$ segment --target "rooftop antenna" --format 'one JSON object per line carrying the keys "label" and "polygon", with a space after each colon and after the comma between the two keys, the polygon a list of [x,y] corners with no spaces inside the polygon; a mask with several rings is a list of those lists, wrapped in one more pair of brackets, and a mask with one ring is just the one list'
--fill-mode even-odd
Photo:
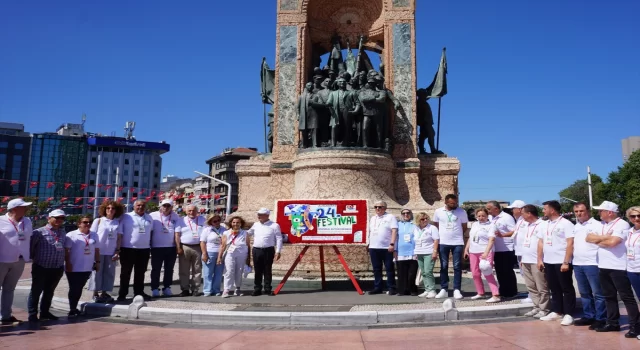
{"label": "rooftop antenna", "polygon": [[125,133],[125,138],[130,139],[134,139],[133,132],[135,129],[135,124],[137,124],[133,121],[127,121],[125,124],[125,129],[124,127]]}
{"label": "rooftop antenna", "polygon": [[87,114],[83,113],[81,118],[82,120],[81,126],[82,124],[83,128],[86,121],[86,115]]}

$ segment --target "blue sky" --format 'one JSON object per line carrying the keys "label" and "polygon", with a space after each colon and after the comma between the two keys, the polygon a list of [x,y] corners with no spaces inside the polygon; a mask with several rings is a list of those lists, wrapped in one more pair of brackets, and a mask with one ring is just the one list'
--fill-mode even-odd
{"label": "blue sky", "polygon": [[[639,134],[640,106],[640,20],[640,1],[612,0],[607,2],[564,0],[517,1],[507,0],[485,1],[466,0],[430,2],[419,0],[417,14],[418,87],[427,87],[436,71],[442,46],[447,46],[449,69],[449,94],[443,99],[441,147],[446,153],[461,160],[460,186],[461,199],[542,200],[557,198],[558,191],[585,175],[587,165],[604,177],[622,163],[621,138]],[[149,141],[164,140],[171,144],[171,152],[164,156],[163,175],[193,176],[193,170],[206,171],[205,160],[227,147],[243,146],[263,148],[262,106],[260,102],[258,69],[263,55],[274,65],[276,0],[219,1],[88,1],[4,0],[0,2],[0,120],[24,123],[29,132],[51,131],[63,122],[79,122],[83,112],[88,115],[87,130],[122,135],[125,120],[137,121],[136,138]]]}

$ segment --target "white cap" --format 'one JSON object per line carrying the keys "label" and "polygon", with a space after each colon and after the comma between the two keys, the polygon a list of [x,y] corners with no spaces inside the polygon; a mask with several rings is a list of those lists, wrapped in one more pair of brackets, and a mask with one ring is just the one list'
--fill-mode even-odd
{"label": "white cap", "polygon": [[270,215],[270,210],[266,208],[260,208],[257,212],[257,214],[262,215],[262,214],[266,215]]}
{"label": "white cap", "polygon": [[608,201],[603,201],[599,206],[595,206],[594,209],[599,210],[605,210],[614,212],[618,212],[620,210],[619,209],[618,205],[612,202]]}
{"label": "white cap", "polygon": [[28,206],[32,205],[32,202],[26,202],[21,198],[16,198],[18,199],[14,199],[8,202],[7,210],[11,210],[17,207]]}
{"label": "white cap", "polygon": [[55,209],[49,213],[48,217],[53,217],[66,216],[65,212],[63,210],[59,209]]}
{"label": "white cap", "polygon": [[519,209],[522,208],[527,204],[524,201],[520,200],[514,200],[511,205],[510,205],[506,207],[510,209],[517,208]]}
{"label": "white cap", "polygon": [[161,206],[167,204],[171,204],[169,205],[173,206],[173,201],[170,199],[163,199],[160,203]]}

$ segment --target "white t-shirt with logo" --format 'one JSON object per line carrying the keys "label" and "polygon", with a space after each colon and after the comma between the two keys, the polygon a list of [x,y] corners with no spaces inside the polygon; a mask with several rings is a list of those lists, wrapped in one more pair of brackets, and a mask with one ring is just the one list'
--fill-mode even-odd
{"label": "white t-shirt with logo", "polygon": [[200,240],[200,236],[204,230],[205,224],[205,218],[201,216],[197,216],[197,217],[193,219],[187,216],[183,218],[181,233],[181,243],[183,244],[192,245],[199,244]]}
{"label": "white t-shirt with logo", "polygon": [[[516,224],[515,219],[510,215],[504,212],[502,212],[495,217],[491,217],[489,218],[491,222],[500,233],[505,233],[509,232],[514,231]],[[505,252],[514,250],[514,243],[512,237],[495,237],[495,252]]]}
{"label": "white t-shirt with logo", "polygon": [[630,228],[627,232],[627,239],[625,245],[627,252],[627,271],[635,273],[640,273],[640,230],[634,230],[634,228]]}
{"label": "white t-shirt with logo", "polygon": [[392,214],[385,213],[381,216],[374,215],[370,220],[369,225],[369,248],[374,249],[387,249],[393,241],[391,241],[392,235],[392,229],[398,229],[398,224],[397,220]]}
{"label": "white t-shirt with logo", "polygon": [[151,217],[154,223],[154,229],[151,242],[151,248],[162,248],[175,247],[175,232],[180,233],[182,229],[181,225],[183,222],[182,218],[176,213],[172,211],[169,216],[163,216],[159,210],[150,214]]}
{"label": "white t-shirt with logo", "polygon": [[32,234],[32,223],[30,219],[24,216],[18,223],[9,218],[7,214],[0,216],[0,263],[13,263],[18,261],[21,254],[25,262],[30,261],[30,241]]}
{"label": "white t-shirt with logo", "polygon": [[439,225],[440,244],[445,245],[464,245],[464,242],[462,225],[468,223],[468,217],[466,211],[459,207],[452,211],[448,211],[444,206],[435,210],[433,221],[438,223]]}
{"label": "white t-shirt with logo", "polygon": [[95,261],[95,249],[98,248],[98,235],[94,232],[90,232],[85,235],[77,229],[66,234],[66,239],[64,244],[65,248],[70,249],[70,261],[72,265],[72,272],[89,272],[93,270],[93,266]]}
{"label": "white t-shirt with logo", "polygon": [[122,228],[119,219],[115,219],[111,220],[106,217],[102,217],[94,220],[90,229],[90,231],[97,234],[98,240],[97,246],[100,250],[100,255],[114,255],[117,244],[117,240],[118,236],[123,234]]}
{"label": "white t-shirt with logo", "polygon": [[226,236],[226,246],[227,244],[226,252],[235,256],[240,256],[248,254],[248,247],[247,243],[248,235],[247,231],[242,230],[236,235],[234,235],[232,230],[228,230],[223,233],[224,238]]}
{"label": "white t-shirt with logo", "polygon": [[599,247],[598,252],[598,267],[606,269],[619,270],[623,271],[627,269],[627,248],[625,243],[628,238],[628,232],[630,225],[625,221],[620,218],[618,218],[608,223],[602,222],[603,226],[599,234],[602,235],[606,235],[618,237],[622,239],[621,243],[613,247],[607,248]]}
{"label": "white t-shirt with logo", "polygon": [[219,250],[224,232],[226,229],[222,227],[217,229],[212,226],[208,226],[204,228],[204,229],[200,237],[200,242],[206,242],[206,247],[207,252],[215,253],[220,251]]}
{"label": "white t-shirt with logo", "polygon": [[542,223],[541,228],[538,232],[538,238],[543,241],[543,262],[549,264],[563,264],[565,259],[565,255],[567,247],[567,238],[574,238],[574,225],[568,220],[562,217],[560,217],[553,221],[549,220]]}
{"label": "white t-shirt with logo", "polygon": [[[477,221],[472,224],[471,229],[469,235],[469,253],[484,253],[489,242],[490,238],[495,238],[495,234],[496,228],[494,224],[490,221],[483,223]],[[492,247],[492,252],[494,249]]]}
{"label": "white t-shirt with logo", "polygon": [[544,220],[539,219],[532,223],[524,222],[522,226],[525,229],[521,229],[518,234],[519,237],[518,240],[522,240],[521,257],[522,255],[521,261],[522,263],[531,264],[537,264],[538,260],[538,253],[537,255],[538,248],[539,232],[544,226]]}
{"label": "white t-shirt with logo", "polygon": [[123,234],[122,247],[126,248],[143,249],[150,249],[151,236],[153,229],[153,221],[149,214],[145,214],[141,216],[137,215],[134,211],[121,216],[121,222]]}
{"label": "white t-shirt with logo", "polygon": [[598,261],[597,256],[599,247],[595,244],[587,242],[586,238],[588,234],[600,234],[603,227],[602,223],[592,218],[584,222],[578,222],[574,227],[574,243],[573,264],[580,266],[598,266]]}
{"label": "white t-shirt with logo", "polygon": [[439,240],[439,234],[438,229],[433,225],[429,224],[422,229],[418,228],[418,232],[414,234],[415,245],[414,252],[416,254],[424,254],[426,255],[434,253],[434,246],[435,240]]}
{"label": "white t-shirt with logo", "polygon": [[528,226],[528,224],[521,215],[516,222],[516,227],[515,225],[514,233],[512,236],[514,247],[514,249],[516,256],[522,256],[522,250],[525,237],[527,232],[526,229]]}

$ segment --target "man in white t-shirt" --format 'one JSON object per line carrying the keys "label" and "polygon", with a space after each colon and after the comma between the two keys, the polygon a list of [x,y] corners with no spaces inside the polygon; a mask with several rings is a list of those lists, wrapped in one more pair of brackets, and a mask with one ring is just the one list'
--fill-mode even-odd
{"label": "man in white t-shirt", "polygon": [[600,283],[606,301],[607,319],[606,325],[596,328],[596,332],[613,332],[620,331],[620,317],[617,293],[623,302],[627,311],[629,322],[629,331],[624,337],[631,338],[637,337],[640,330],[640,314],[638,308],[626,270],[627,266],[627,248],[626,243],[628,236],[629,224],[618,216],[618,205],[612,202],[604,201],[601,205],[593,208],[598,210],[603,223],[602,232],[587,235],[587,242],[599,245],[598,262]]}
{"label": "man in white t-shirt", "polygon": [[543,271],[538,268],[538,232],[544,226],[544,222],[538,217],[538,209],[535,205],[523,205],[522,212],[523,223],[524,229],[518,233],[518,239],[522,241],[520,250],[521,256],[521,269],[523,272],[526,286],[533,304],[533,309],[525,314],[526,317],[540,318],[548,315],[550,311],[550,295],[548,285]]}
{"label": "man in white t-shirt", "polygon": [[561,204],[557,201],[553,200],[543,203],[543,213],[549,220],[544,222],[538,232],[538,268],[544,272],[552,295],[552,312],[539,319],[543,321],[552,321],[561,320],[563,326],[573,325],[573,318],[571,314],[575,310],[576,296],[573,281],[573,270],[572,261],[574,234],[574,225],[562,216]]}
{"label": "man in white t-shirt", "polygon": [[177,258],[177,253],[175,235],[180,234],[183,221],[181,217],[173,211],[173,201],[170,199],[162,199],[159,210],[150,214],[154,224],[153,234],[151,240],[151,281],[152,297],[160,297],[160,279],[161,271],[164,264],[163,289],[162,291],[164,296],[172,296],[171,288],[175,263]]}
{"label": "man in white t-shirt", "polygon": [[12,315],[12,306],[15,288],[24,270],[25,262],[30,261],[30,242],[33,230],[31,220],[24,216],[32,203],[26,202],[20,198],[9,201],[7,205],[8,213],[0,217],[0,284],[1,290],[0,313],[2,324],[12,324],[20,321]]}
{"label": "man in white t-shirt", "polygon": [[395,270],[393,259],[394,247],[398,231],[398,223],[396,218],[392,215],[386,212],[387,204],[383,201],[378,201],[374,203],[375,214],[370,218],[367,239],[372,266],[374,277],[374,289],[368,292],[369,295],[380,294],[383,292],[382,279],[382,268],[383,262],[387,275],[387,282],[388,294],[393,296],[396,295]]}
{"label": "man in white t-shirt", "polygon": [[130,278],[133,271],[134,277],[133,290],[135,295],[140,295],[146,300],[150,300],[152,297],[144,292],[144,288],[145,274],[147,270],[150,256],[150,249],[151,237],[153,230],[153,220],[150,215],[145,213],[146,203],[143,199],[134,201],[134,211],[123,215],[121,222],[123,234],[120,256],[121,269],[118,301],[125,301],[129,290]]}
{"label": "man in white t-shirt", "polygon": [[448,276],[449,256],[453,254],[454,282],[454,299],[460,299],[464,298],[461,292],[462,272],[462,261],[464,249],[464,239],[463,235],[467,228],[468,218],[467,213],[463,209],[458,207],[458,197],[453,194],[448,194],[445,198],[445,207],[436,209],[433,218],[434,225],[438,228],[440,237],[439,253],[441,266],[440,277],[441,289],[435,298],[445,298],[448,296],[449,274]]}
{"label": "man in white t-shirt", "polygon": [[[514,200],[507,208],[512,210],[513,216],[516,222],[514,231],[503,233],[503,237],[511,237],[518,265],[520,268],[520,273],[524,278],[524,272],[521,263],[524,238],[528,224],[524,219],[522,214],[523,208],[526,204],[523,200]],[[525,298],[520,301],[524,304],[533,303],[530,294]]]}
{"label": "man in white t-shirt", "polygon": [[499,286],[500,295],[505,298],[511,298],[516,296],[518,292],[517,287],[517,281],[514,270],[514,266],[517,262],[514,250],[514,243],[511,237],[516,227],[516,223],[513,217],[501,210],[500,204],[496,201],[490,201],[486,203],[486,208],[490,215],[490,221],[496,226],[495,239],[494,265]]}
{"label": "man in white t-shirt", "polygon": [[575,321],[573,325],[580,326],[590,326],[589,329],[593,330],[602,326],[606,323],[606,302],[601,287],[599,276],[599,271],[597,258],[598,250],[598,245],[586,242],[586,238],[590,233],[599,234],[602,230],[603,224],[590,216],[590,211],[585,203],[576,203],[573,207],[576,220],[576,224],[574,227],[574,249],[573,258],[574,272],[582,302],[583,317]]}
{"label": "man in white t-shirt", "polygon": [[204,229],[206,219],[199,215],[197,206],[190,204],[186,207],[187,216],[183,218],[181,233],[176,233],[176,241],[179,263],[179,275],[181,290],[180,296],[197,296],[201,295],[199,291],[202,278],[202,253],[200,243],[200,237]]}

